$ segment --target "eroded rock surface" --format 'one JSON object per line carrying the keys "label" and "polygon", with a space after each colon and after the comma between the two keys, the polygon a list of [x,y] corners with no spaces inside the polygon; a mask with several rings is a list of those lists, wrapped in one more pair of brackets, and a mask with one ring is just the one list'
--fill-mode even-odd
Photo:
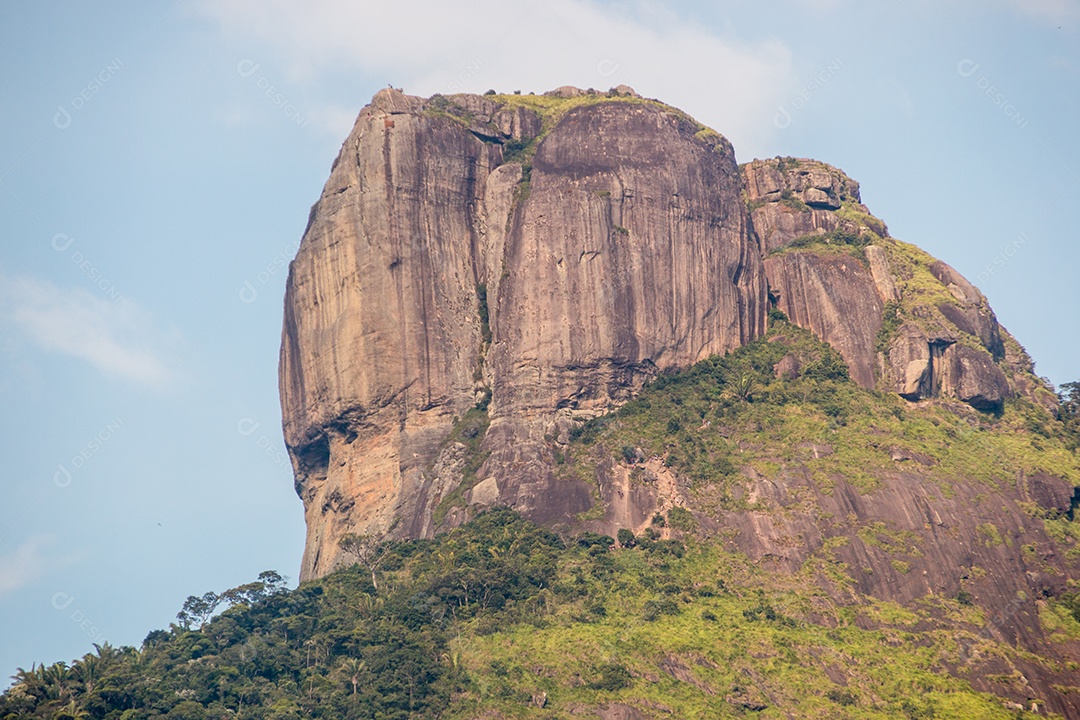
{"label": "eroded rock surface", "polygon": [[[1033,656],[1007,661],[981,655],[977,648],[980,637],[1019,646],[1056,658],[1063,648],[1042,633],[1038,612],[1047,598],[1065,592],[1071,564],[1059,551],[1040,523],[1033,522],[1025,502],[1036,502],[1052,514],[1069,510],[1072,488],[1066,481],[1041,474],[1021,479],[1021,494],[987,500],[986,486],[973,481],[951,484],[947,493],[927,478],[931,471],[906,458],[897,458],[897,469],[876,492],[864,494],[841,480],[825,494],[806,473],[792,472],[774,480],[761,479],[751,484],[749,495],[762,509],[725,515],[712,531],[731,539],[728,545],[765,567],[792,574],[827,543],[834,547],[834,558],[853,571],[859,592],[905,605],[954,598],[963,590],[977,605],[992,608],[980,633],[958,633],[956,666],[966,668],[963,676],[979,690],[1001,694],[1020,702],[1036,697],[1069,718],[1078,710],[1075,700],[1054,688],[1075,683],[1075,672],[1064,668],[1049,669]],[[993,680],[1004,664],[1016,680],[1004,687]],[[844,591],[833,599],[845,604]],[[832,587],[822,574],[821,587]]]}
{"label": "eroded rock surface", "polygon": [[[509,504],[541,522],[569,522],[593,502],[586,486],[553,478],[550,441],[574,418],[602,413],[628,398],[655,374],[734,349],[763,333],[767,303],[763,262],[741,198],[741,178],[729,144],[658,102],[642,102],[627,88],[549,119],[550,129],[537,141],[542,119],[531,109],[476,96],[413,98],[388,88],[363,110],[338,158],[289,275],[281,365],[281,388],[285,431],[309,525],[302,577],[324,574],[340,558],[337,541],[346,532],[420,536],[433,533],[432,509],[450,490],[433,469],[454,423],[488,392],[491,424],[481,447],[485,458],[464,498]],[[558,96],[579,99],[582,93],[563,88]]]}
{"label": "eroded rock surface", "polygon": [[484,261],[478,239],[482,223],[502,225],[510,208],[500,206],[497,190],[489,207],[485,179],[500,160],[500,146],[486,143],[451,120],[429,118],[419,112],[422,101],[385,89],[363,110],[334,167],[290,271],[286,299],[280,378],[285,438],[296,467],[297,489],[304,501],[309,533],[302,574],[305,578],[325,572],[338,556],[337,541],[342,533],[354,530],[411,533],[431,532],[423,510],[429,505],[429,467],[452,425],[474,402],[474,371],[479,359],[481,332],[477,311],[477,267]]}
{"label": "eroded rock surface", "polygon": [[[860,385],[891,390],[912,401],[941,396],[955,397],[983,411],[998,412],[1014,389],[996,364],[1007,355],[1002,331],[985,297],[953,268],[920,252],[910,252],[889,237],[887,227],[861,204],[858,184],[838,169],[810,159],[778,158],[748,163],[742,167],[754,230],[765,255],[765,266],[773,301],[792,321],[834,346],[846,360],[852,376]],[[971,340],[965,347],[953,347],[965,336]],[[886,319],[893,327],[880,336]]]}
{"label": "eroded rock surface", "polygon": [[[889,237],[887,229],[861,202],[858,184],[836,168],[809,159],[779,158],[736,166],[730,143],[677,111],[620,86],[605,95],[564,86],[544,97],[458,95],[423,99],[385,88],[361,111],[316,205],[288,279],[280,372],[284,430],[309,528],[301,577],[321,576],[340,560],[339,538],[349,532],[405,537],[424,536],[468,518],[470,508],[504,503],[543,523],[576,526],[598,497],[586,482],[558,478],[556,459],[574,427],[625,402],[655,375],[738,347],[762,335],[770,305],[839,350],[856,382],[916,400],[948,396],[993,413],[1015,392],[1049,403],[1022,350],[999,326],[983,295],[951,267]],[[485,418],[475,438],[459,436],[469,412]],[[793,378],[799,367],[776,370]]]}
{"label": "eroded rock surface", "polygon": [[837,349],[848,364],[852,379],[864,387],[871,388],[875,386],[876,353],[875,344],[882,322],[882,304],[872,274],[859,259],[846,253],[791,251],[767,257],[765,261],[766,272],[778,306],[796,325],[810,330]]}
{"label": "eroded rock surface", "polygon": [[785,246],[800,237],[831,232],[846,226],[856,230],[857,224],[853,221],[846,221],[835,213],[846,203],[854,204],[869,216],[869,211],[861,205],[858,183],[847,177],[843,172],[824,163],[807,159],[778,158],[766,160],[757,160],[742,166],[752,221],[761,242],[763,251],[767,253]]}

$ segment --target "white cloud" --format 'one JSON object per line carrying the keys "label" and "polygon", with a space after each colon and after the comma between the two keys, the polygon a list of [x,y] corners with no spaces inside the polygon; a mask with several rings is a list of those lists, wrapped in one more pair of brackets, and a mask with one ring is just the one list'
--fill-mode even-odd
{"label": "white cloud", "polygon": [[80,288],[61,288],[45,281],[26,277],[8,277],[0,275],[0,319],[12,324],[42,349],[71,356],[88,362],[103,373],[144,384],[159,386],[168,382],[173,374],[161,357],[158,348],[164,339],[155,331],[150,316],[126,298],[113,301],[98,297]]}
{"label": "white cloud", "polygon": [[[517,3],[477,0],[466,7],[441,0],[419,0],[408,3],[341,0],[314,0],[301,4],[285,0],[203,0],[198,11],[218,22],[228,36],[262,47],[268,56],[254,61],[281,65],[292,82],[310,83],[320,78],[362,76],[366,81],[392,84],[418,96],[459,91],[480,92],[490,88],[541,92],[565,84],[604,89],[624,82],[640,92],[679,106],[731,138],[742,156],[741,143],[762,143],[774,133],[772,119],[780,102],[790,94],[794,75],[789,50],[779,41],[746,43],[720,38],[653,2],[601,6],[588,0],[539,0]],[[321,125],[337,128],[342,120],[337,117]],[[353,117],[366,97],[347,113]]]}
{"label": "white cloud", "polygon": [[36,535],[29,538],[13,550],[5,543],[0,546],[0,596],[6,595],[32,583],[44,574],[48,563],[43,553],[44,546],[48,544],[52,538],[46,535]]}

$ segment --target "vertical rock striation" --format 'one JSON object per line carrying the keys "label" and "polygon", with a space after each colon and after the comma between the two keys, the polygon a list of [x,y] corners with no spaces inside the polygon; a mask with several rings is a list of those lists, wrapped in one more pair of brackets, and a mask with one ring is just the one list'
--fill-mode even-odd
{"label": "vertical rock striation", "polygon": [[295,466],[297,489],[304,501],[309,535],[301,573],[305,578],[325,572],[337,557],[337,538],[345,531],[430,533],[424,513],[432,489],[424,471],[458,415],[473,405],[473,377],[481,341],[476,298],[478,247],[488,174],[499,159],[499,147],[485,143],[449,119],[424,116],[421,100],[385,89],[364,109],[342,149],[311,219],[287,282],[280,379],[285,438]]}
{"label": "vertical rock striation", "polygon": [[891,391],[911,400],[951,396],[986,412],[999,412],[1010,394],[1043,392],[1019,346],[1000,328],[983,295],[952,268],[897,240],[861,203],[858,184],[836,168],[811,160],[780,158],[736,165],[731,144],[681,112],[622,87],[605,94],[565,87],[544,96],[464,95],[423,99],[385,88],[362,110],[317,201],[287,283],[280,377],[284,432],[309,527],[301,577],[316,577],[335,567],[343,533],[420,538],[467,519],[471,508],[504,503],[548,525],[572,525],[602,497],[593,485],[556,473],[561,448],[581,421],[610,411],[657,374],[732,350],[762,335],[770,305],[836,348],[861,386]]}
{"label": "vertical rock striation", "polygon": [[[338,541],[345,532],[428,537],[438,521],[457,522],[463,504],[510,504],[538,521],[569,522],[594,502],[586,485],[553,477],[551,438],[564,440],[573,419],[607,412],[656,374],[739,346],[763,333],[767,293],[762,258],[741,197],[741,180],[730,144],[666,106],[625,93],[536,103],[465,95],[421,100],[390,89],[381,91],[360,114],[315,208],[287,284],[280,379],[286,442],[294,462],[297,490],[304,501],[309,534],[301,577],[321,576],[339,559]],[[473,470],[455,424],[489,396],[490,427],[478,451],[483,464]]]}
{"label": "vertical rock striation", "polygon": [[682,116],[654,104],[604,103],[571,109],[538,146],[532,166],[529,193],[517,207],[505,251],[490,356],[493,393],[491,428],[484,444],[491,454],[481,471],[482,482],[498,484],[497,498],[545,522],[569,522],[592,503],[586,488],[565,491],[566,482],[553,478],[549,436],[565,436],[570,420],[600,414],[627,398],[656,372],[689,365],[708,356],[729,351],[764,331],[764,276],[758,249],[749,235],[734,156],[726,142],[707,143],[694,136],[699,129]]}

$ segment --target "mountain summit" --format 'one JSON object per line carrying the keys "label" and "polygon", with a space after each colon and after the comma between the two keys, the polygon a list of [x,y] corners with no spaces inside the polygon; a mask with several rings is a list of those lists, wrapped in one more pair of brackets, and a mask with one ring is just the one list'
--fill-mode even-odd
{"label": "mountain summit", "polygon": [[[998,324],[984,296],[951,267],[895,240],[861,203],[858,183],[824,162],[787,158],[737,164],[729,141],[680,111],[621,87],[605,94],[565,87],[544,95],[437,95],[425,100],[385,88],[361,112],[311,217],[288,280],[280,371],[284,429],[309,527],[302,577],[325,575],[342,556],[337,542],[345,532],[420,538],[461,522],[476,508],[503,503],[544,524],[581,526],[580,514],[597,511],[590,483],[558,477],[553,459],[579,422],[611,412],[656,376],[732,350],[764,335],[770,307],[839,350],[855,382],[909,399],[954,398],[985,412],[999,412],[1010,395],[1051,396],[1031,374],[1031,362]],[[639,529],[663,499],[641,499],[611,513],[595,530]]]}

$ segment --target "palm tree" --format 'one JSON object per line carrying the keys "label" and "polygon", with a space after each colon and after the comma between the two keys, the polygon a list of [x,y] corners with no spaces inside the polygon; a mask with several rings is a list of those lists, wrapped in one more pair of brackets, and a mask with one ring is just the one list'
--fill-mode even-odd
{"label": "palm tree", "polygon": [[103,664],[101,657],[88,653],[72,667],[72,673],[77,680],[81,682],[85,693],[89,693],[93,691],[96,680],[100,677]]}
{"label": "palm tree", "polygon": [[55,717],[59,720],[79,720],[92,717],[84,708],[80,707],[72,700],[63,708],[59,712]]}
{"label": "palm tree", "polygon": [[356,694],[360,675],[366,665],[365,661],[354,658],[345,658],[340,669],[348,678],[352,685],[354,695]]}
{"label": "palm tree", "polygon": [[743,402],[751,402],[755,391],[757,390],[757,384],[752,375],[744,374],[735,380],[725,392],[729,397],[733,397]]}
{"label": "palm tree", "polygon": [[12,676],[16,686],[22,686],[25,693],[37,697],[43,697],[45,693],[45,666],[34,663],[29,671],[19,667],[16,674]]}
{"label": "palm tree", "polygon": [[450,665],[454,675],[458,675],[463,668],[464,654],[461,647],[460,635],[449,642],[447,652],[443,653],[441,657],[444,660]]}
{"label": "palm tree", "polygon": [[43,670],[43,678],[45,695],[48,699],[55,700],[61,700],[65,694],[69,694],[71,675],[70,670],[65,662],[61,661],[49,666]]}
{"label": "palm tree", "polygon": [[106,640],[101,646],[96,643],[92,643],[98,657],[104,662],[109,663],[123,656],[128,648],[120,649],[113,646]]}

